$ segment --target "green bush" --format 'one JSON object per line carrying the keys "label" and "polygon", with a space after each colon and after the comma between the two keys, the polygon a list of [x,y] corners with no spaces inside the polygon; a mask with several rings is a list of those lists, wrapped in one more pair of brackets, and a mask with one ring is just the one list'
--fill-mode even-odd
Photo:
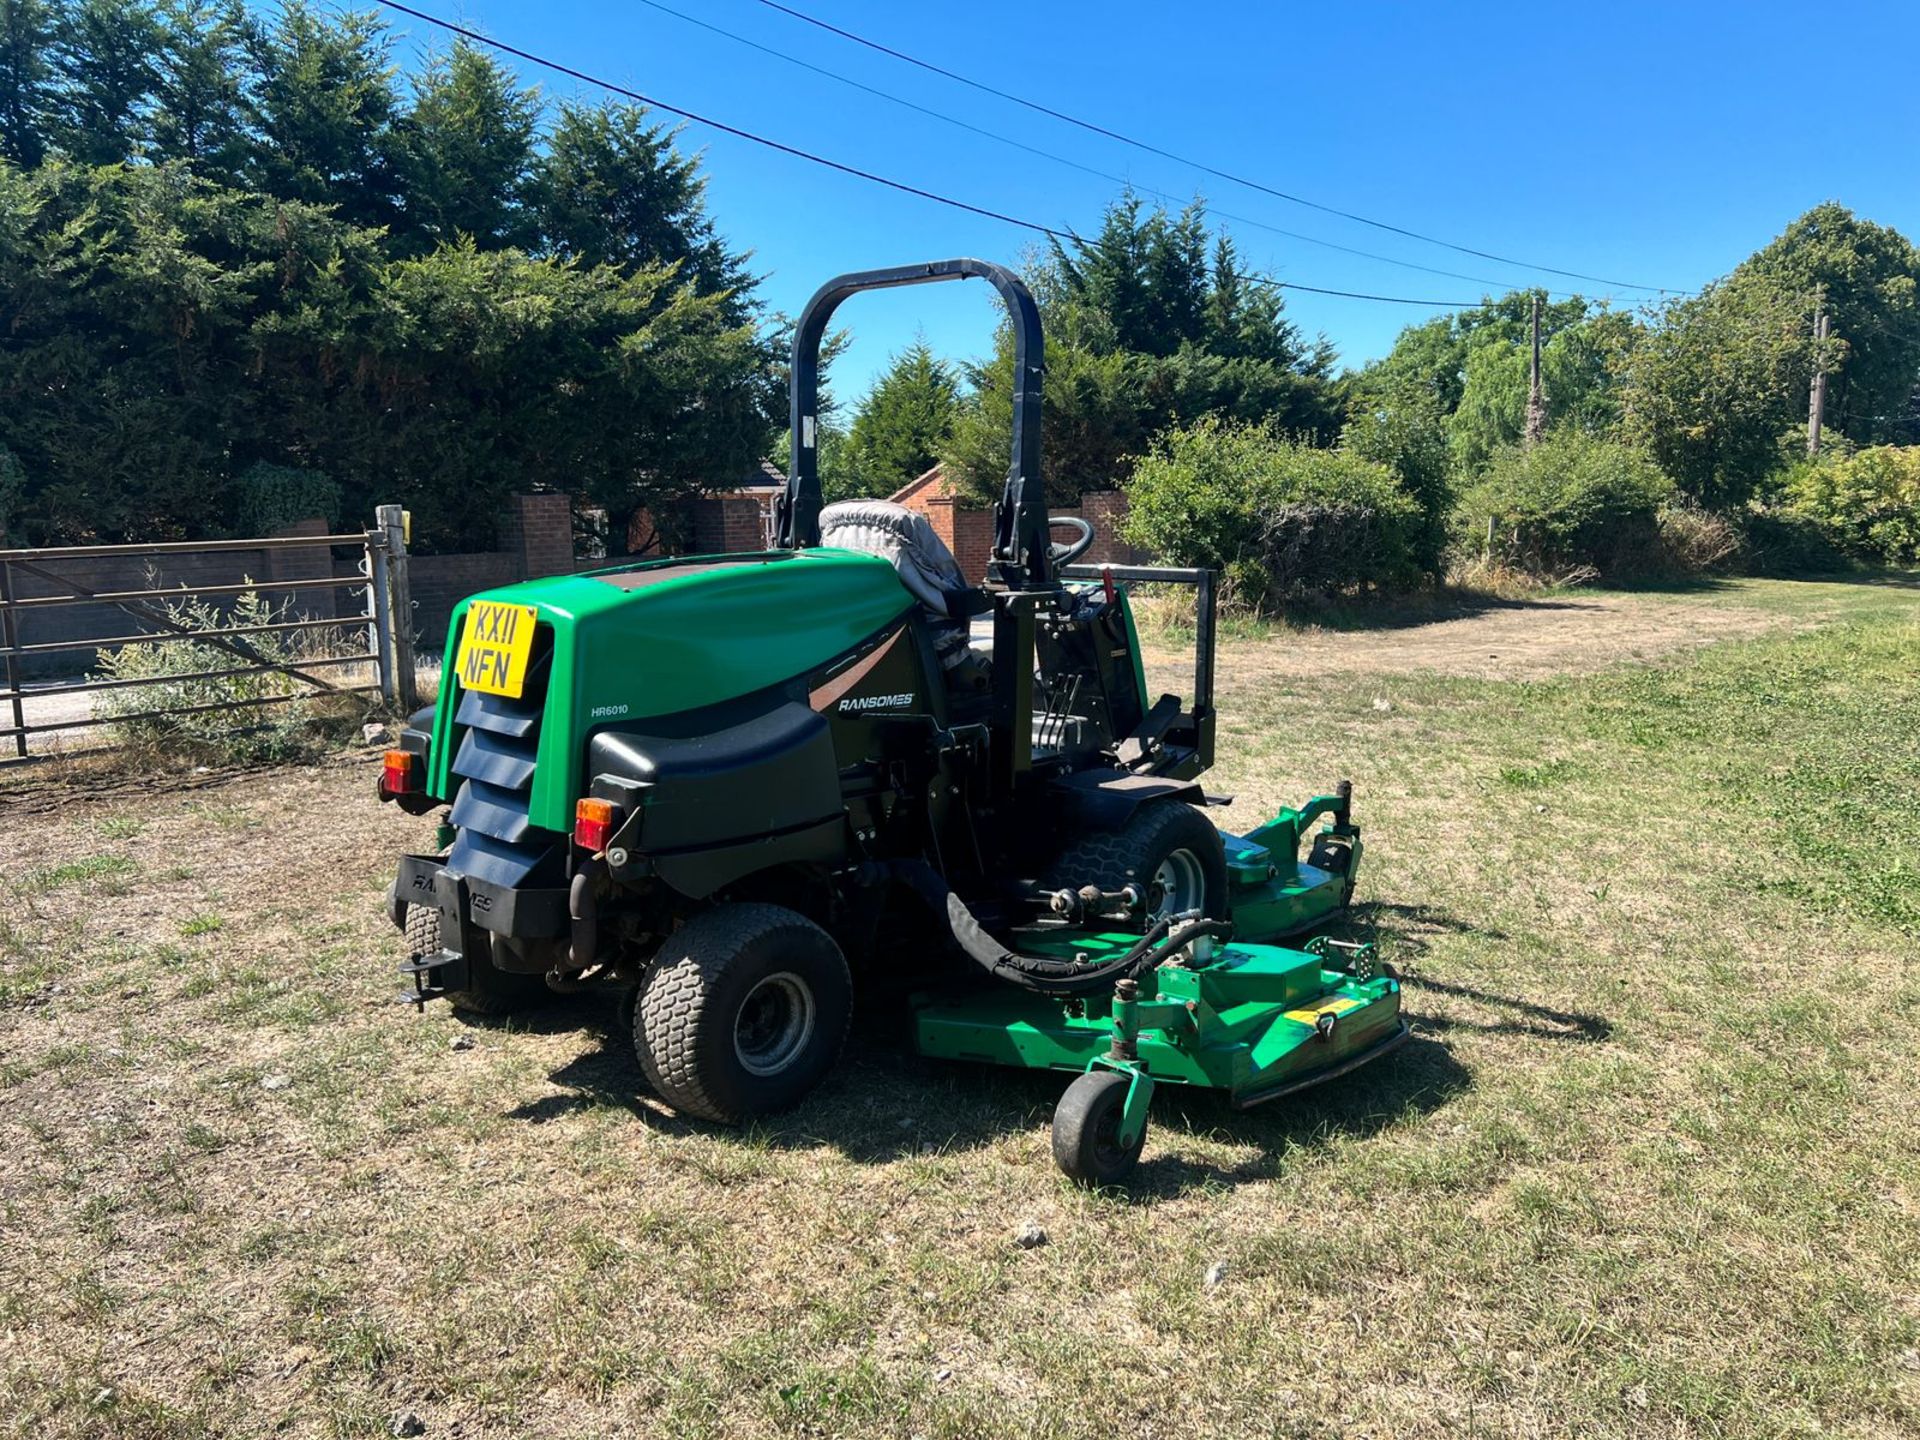
{"label": "green bush", "polygon": [[[309,713],[306,699],[276,700],[300,689],[298,681],[273,670],[196,679],[184,677],[245,666],[255,662],[204,639],[182,639],[124,646],[101,655],[100,669],[108,679],[153,681],[96,692],[95,716],[109,721],[117,741],[133,749],[203,753],[231,762],[277,760],[291,757],[304,749]],[[282,614],[253,591],[246,591],[227,612],[200,598],[154,596],[173,624],[198,632],[275,623]],[[266,662],[298,663],[286,631],[238,637]],[[228,703],[234,708],[149,716],[143,712]]]}
{"label": "green bush", "polygon": [[1806,515],[1780,507],[1753,510],[1741,518],[1745,573],[1768,576],[1830,574],[1846,570],[1854,563],[1837,547],[1822,528]]}
{"label": "green bush", "polygon": [[1551,435],[1531,449],[1512,445],[1496,453],[1481,477],[1462,492],[1454,516],[1456,545],[1462,557],[1485,558],[1494,566],[1543,578],[1634,578],[1668,568],[1661,540],[1661,515],[1675,497],[1675,485],[1643,451],[1576,430]]}
{"label": "green bush", "polygon": [[1230,599],[1266,610],[1300,599],[1365,589],[1406,588],[1423,578],[1418,560],[1423,515],[1387,467],[1345,450],[1318,449],[1283,436],[1274,426],[1209,419],[1169,432],[1134,466],[1126,538],[1169,564],[1215,568],[1225,573]]}
{"label": "green bush", "polygon": [[264,536],[296,522],[318,517],[331,522],[339,515],[341,500],[338,484],[322,473],[259,461],[237,477],[234,516],[235,532],[246,537]]}
{"label": "green bush", "polygon": [[1416,555],[1423,570],[1436,574],[1444,568],[1447,519],[1453,503],[1452,473],[1445,411],[1429,386],[1403,385],[1367,404],[1356,407],[1342,434],[1343,448],[1366,459],[1386,465],[1396,476],[1403,490],[1420,506],[1424,519]]}
{"label": "green bush", "polygon": [[1855,559],[1897,565],[1920,563],[1920,446],[1881,446],[1805,462],[1791,470],[1785,480],[1785,509],[1812,524],[1839,552]]}

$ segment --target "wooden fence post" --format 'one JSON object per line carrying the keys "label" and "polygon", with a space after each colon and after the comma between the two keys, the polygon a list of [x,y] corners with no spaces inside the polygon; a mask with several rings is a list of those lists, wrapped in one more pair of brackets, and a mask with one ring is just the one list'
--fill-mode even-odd
{"label": "wooden fence post", "polygon": [[415,670],[412,608],[405,528],[405,512],[400,505],[382,505],[376,510],[377,526],[382,535],[387,584],[387,622],[389,627],[392,674],[392,699],[403,715],[411,713],[419,704]]}

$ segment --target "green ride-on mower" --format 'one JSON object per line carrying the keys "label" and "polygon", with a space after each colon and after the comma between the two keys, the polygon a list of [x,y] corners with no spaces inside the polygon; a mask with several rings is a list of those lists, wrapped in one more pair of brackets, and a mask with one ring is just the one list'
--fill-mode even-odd
{"label": "green ride-on mower", "polygon": [[[1296,950],[1273,942],[1311,930],[1349,902],[1362,849],[1345,784],[1240,836],[1216,830],[1198,778],[1213,762],[1214,577],[1207,571],[1074,564],[1095,538],[1085,520],[1048,517],[1040,463],[1042,336],[1035,302],[1017,276],[993,263],[961,259],[839,277],[811,298],[793,340],[791,477],[779,510],[779,548],[763,553],[664,559],[527,582],[471,597],[453,612],[438,704],[414,715],[382,767],[380,795],[417,814],[447,804],[437,852],[402,859],[389,909],[408,939],[411,998],[498,1012],[599,983],[620,990],[642,1070],[662,1101],[691,1117],[736,1123],[797,1103],[837,1059],[856,999],[898,998],[923,1055],[1077,1074],[1053,1116],[1055,1159],[1079,1182],[1117,1182],[1139,1158],[1156,1084],[1207,1086],[1245,1107],[1352,1070],[1405,1038],[1398,983],[1367,947],[1316,938]],[[986,576],[965,577],[922,516],[882,501],[822,506],[816,446],[819,346],[833,310],[855,292],[970,277],[988,279],[1008,305],[1016,344],[1013,449]],[[1127,583],[1189,584],[1198,593],[1192,699],[1148,694]]]}

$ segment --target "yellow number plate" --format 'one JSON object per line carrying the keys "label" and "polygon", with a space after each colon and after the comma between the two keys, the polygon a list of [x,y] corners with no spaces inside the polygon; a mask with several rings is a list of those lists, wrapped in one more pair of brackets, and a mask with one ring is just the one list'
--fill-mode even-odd
{"label": "yellow number plate", "polygon": [[520,698],[535,635],[536,607],[476,600],[468,610],[456,661],[461,684],[466,688],[512,698]]}

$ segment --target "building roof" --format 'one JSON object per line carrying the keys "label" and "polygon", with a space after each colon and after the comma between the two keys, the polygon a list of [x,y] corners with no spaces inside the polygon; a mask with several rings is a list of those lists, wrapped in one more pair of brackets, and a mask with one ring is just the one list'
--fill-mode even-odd
{"label": "building roof", "polygon": [[787,483],[787,477],[768,459],[762,458],[755,470],[740,484],[739,489],[756,489],[769,488],[784,489]]}
{"label": "building roof", "polygon": [[764,500],[785,490],[788,478],[768,459],[761,459],[755,469],[733,486],[714,490],[708,493],[714,498],[729,496],[746,496]]}
{"label": "building roof", "polygon": [[950,498],[943,466],[937,463],[930,469],[887,497],[891,502],[905,504],[916,498],[928,501]]}

